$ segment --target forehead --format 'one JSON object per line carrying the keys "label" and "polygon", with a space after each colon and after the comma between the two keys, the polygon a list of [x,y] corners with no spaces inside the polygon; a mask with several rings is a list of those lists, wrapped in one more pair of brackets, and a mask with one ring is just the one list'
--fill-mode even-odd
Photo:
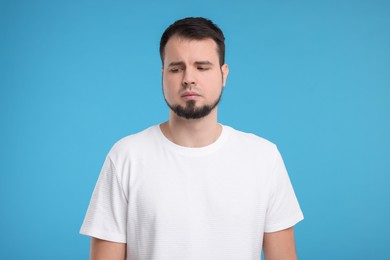
{"label": "forehead", "polygon": [[218,49],[217,45],[213,39],[209,38],[201,39],[201,40],[182,38],[184,37],[172,36],[168,41],[165,47],[164,59],[164,63],[168,62],[177,61],[196,61],[201,60],[218,61]]}

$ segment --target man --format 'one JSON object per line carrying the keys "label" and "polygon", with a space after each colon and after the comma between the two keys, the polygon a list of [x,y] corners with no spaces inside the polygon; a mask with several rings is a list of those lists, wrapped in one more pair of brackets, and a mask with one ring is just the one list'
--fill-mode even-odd
{"label": "man", "polygon": [[296,259],[293,226],[303,218],[281,157],[275,145],[255,135],[244,133],[218,123],[217,118],[218,105],[229,71],[228,66],[224,61],[225,50],[223,33],[213,22],[203,18],[186,18],[175,22],[163,33],[160,44],[160,53],[162,61],[163,89],[164,97],[170,109],[170,116],[167,122],[149,128],[139,133],[124,138],[114,145],[107,157],[94,191],[81,233],[92,237],[90,259],[169,260],[250,260],[260,259],[262,247],[266,259]]}

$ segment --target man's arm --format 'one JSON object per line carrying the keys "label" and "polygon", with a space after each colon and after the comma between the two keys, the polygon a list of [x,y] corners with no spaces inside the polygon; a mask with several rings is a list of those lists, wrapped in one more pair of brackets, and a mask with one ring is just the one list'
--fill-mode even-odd
{"label": "man's arm", "polygon": [[108,259],[113,260],[125,260],[126,256],[126,244],[124,243],[117,243],[99,239],[97,238],[92,237],[91,240],[91,246],[90,259],[93,260],[104,260]]}
{"label": "man's arm", "polygon": [[264,233],[263,245],[264,255],[266,260],[296,260],[297,258],[295,245],[294,234],[294,228],[293,227],[280,231],[268,233]]}

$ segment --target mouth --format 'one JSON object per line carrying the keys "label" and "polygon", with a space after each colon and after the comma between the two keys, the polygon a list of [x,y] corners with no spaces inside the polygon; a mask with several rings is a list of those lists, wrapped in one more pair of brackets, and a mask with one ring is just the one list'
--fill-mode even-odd
{"label": "mouth", "polygon": [[182,98],[186,100],[190,100],[195,99],[200,96],[198,93],[194,92],[187,91],[181,95]]}

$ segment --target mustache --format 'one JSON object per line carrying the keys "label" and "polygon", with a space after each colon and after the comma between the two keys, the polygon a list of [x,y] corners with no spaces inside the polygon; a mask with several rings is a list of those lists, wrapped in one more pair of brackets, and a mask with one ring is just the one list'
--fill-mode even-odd
{"label": "mustache", "polygon": [[182,95],[187,92],[191,92],[192,93],[200,95],[199,94],[201,93],[200,88],[199,90],[196,86],[192,85],[185,85],[187,86],[183,86],[181,90],[179,92],[180,95]]}

